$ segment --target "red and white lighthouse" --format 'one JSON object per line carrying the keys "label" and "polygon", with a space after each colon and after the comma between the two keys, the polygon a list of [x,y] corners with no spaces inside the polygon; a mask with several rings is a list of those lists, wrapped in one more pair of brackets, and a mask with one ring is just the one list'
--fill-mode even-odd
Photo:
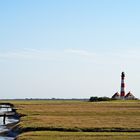
{"label": "red and white lighthouse", "polygon": [[124,81],[125,77],[125,73],[123,72],[122,71],[121,78],[121,87],[120,96],[123,100],[125,97],[125,82]]}
{"label": "red and white lighthouse", "polygon": [[128,100],[132,100],[136,99],[134,95],[130,92],[125,95],[125,81],[124,83],[125,78],[125,74],[123,71],[121,74],[121,86],[120,95],[118,92],[113,95],[112,98],[113,99],[121,99]]}

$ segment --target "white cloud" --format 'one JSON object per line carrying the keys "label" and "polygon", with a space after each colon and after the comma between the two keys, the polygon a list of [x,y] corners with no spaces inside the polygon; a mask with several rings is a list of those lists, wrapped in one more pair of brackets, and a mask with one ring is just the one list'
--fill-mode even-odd
{"label": "white cloud", "polygon": [[23,50],[19,50],[7,52],[1,52],[0,55],[0,59],[33,59],[37,60],[35,59],[48,60],[57,60],[62,59],[60,60],[67,58],[76,56],[89,57],[93,57],[94,55],[93,53],[83,50],[76,50],[72,49],[64,50],[57,51],[47,50],[31,49],[25,48]]}
{"label": "white cloud", "polygon": [[75,60],[81,60],[85,59],[85,60],[94,62],[99,63],[112,63],[116,62],[118,63],[125,61],[138,61],[140,60],[139,51],[140,53],[139,49],[131,49],[123,51],[119,50],[121,51],[102,52],[93,52],[85,50],[75,49],[55,50],[57,51],[50,50],[34,49],[27,48],[25,48],[21,50],[16,50],[8,52],[1,52],[0,55],[0,59],[3,60],[10,60],[14,59],[15,60],[19,60],[23,59],[26,60],[53,60],[58,61],[70,59]]}
{"label": "white cloud", "polygon": [[68,49],[63,51],[70,54],[72,54],[84,56],[94,56],[94,53],[84,50],[80,50],[72,49]]}
{"label": "white cloud", "polygon": [[60,56],[62,56],[58,53],[60,52],[49,51],[45,50],[32,49],[28,49],[26,48],[22,50],[18,50],[9,52],[1,52],[0,55],[0,59],[16,59],[16,60],[20,59],[35,60],[45,60],[56,59]]}

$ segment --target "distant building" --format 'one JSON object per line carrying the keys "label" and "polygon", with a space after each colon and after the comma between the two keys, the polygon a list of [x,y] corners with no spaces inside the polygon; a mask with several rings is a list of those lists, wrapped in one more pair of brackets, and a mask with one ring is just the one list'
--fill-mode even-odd
{"label": "distant building", "polygon": [[130,100],[128,99],[132,100],[130,99],[136,99],[134,95],[130,92],[127,92],[129,93],[125,96],[126,97],[124,98]]}
{"label": "distant building", "polygon": [[113,99],[122,99],[131,100],[136,99],[134,95],[130,92],[128,92],[125,96],[125,82],[124,81],[125,77],[125,73],[123,72],[122,71],[121,78],[121,86],[120,95],[118,92],[113,95],[112,98]]}
{"label": "distant building", "polygon": [[118,92],[116,93],[112,96],[112,99],[120,99],[120,95]]}
{"label": "distant building", "polygon": [[[137,98],[130,92],[128,92],[123,98],[123,99],[128,100],[133,100]],[[112,97],[112,99],[122,99],[121,95],[117,92],[118,93],[115,93]]]}

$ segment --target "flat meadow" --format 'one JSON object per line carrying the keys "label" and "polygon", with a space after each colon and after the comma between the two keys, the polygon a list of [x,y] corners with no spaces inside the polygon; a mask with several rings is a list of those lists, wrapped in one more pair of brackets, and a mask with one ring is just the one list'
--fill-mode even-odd
{"label": "flat meadow", "polygon": [[10,102],[14,104],[17,109],[17,113],[23,114],[18,125],[21,133],[17,139],[20,140],[29,140],[27,139],[36,140],[46,140],[46,138],[50,140],[95,140],[93,139],[100,140],[124,140],[122,139],[133,140],[131,139],[140,140],[140,101],[120,101],[98,102],[78,101],[74,100],[15,100]]}

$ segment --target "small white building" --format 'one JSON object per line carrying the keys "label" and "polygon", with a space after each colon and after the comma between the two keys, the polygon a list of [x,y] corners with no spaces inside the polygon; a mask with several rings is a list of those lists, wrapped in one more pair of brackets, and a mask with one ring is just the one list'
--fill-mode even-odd
{"label": "small white building", "polygon": [[[132,100],[136,99],[134,95],[130,92],[128,92],[123,98],[123,100]],[[119,99],[117,100],[121,99],[122,99],[122,98],[118,92],[116,92],[112,97],[112,99]]]}
{"label": "small white building", "polygon": [[125,99],[132,100],[136,99],[134,95],[130,92],[128,92],[125,97]]}
{"label": "small white building", "polygon": [[120,99],[120,95],[117,91],[112,97],[112,99]]}

